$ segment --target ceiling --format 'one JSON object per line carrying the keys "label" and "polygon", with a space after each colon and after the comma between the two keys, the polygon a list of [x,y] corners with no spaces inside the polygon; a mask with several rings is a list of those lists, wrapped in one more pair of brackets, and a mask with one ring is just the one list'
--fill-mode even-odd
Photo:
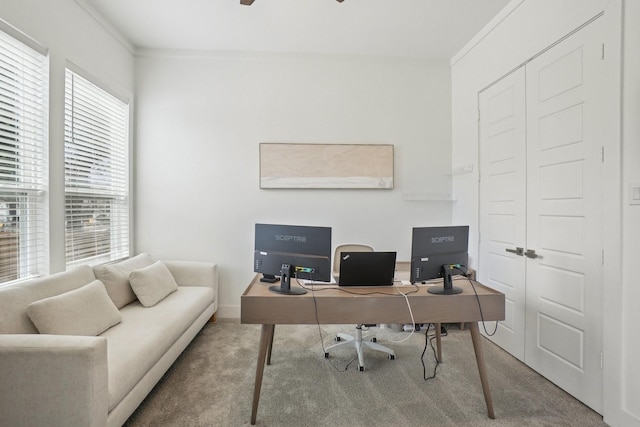
{"label": "ceiling", "polygon": [[96,12],[114,28],[136,49],[166,49],[247,52],[339,54],[385,56],[442,60],[451,58],[511,0],[345,0],[341,3],[335,0],[257,0],[250,6],[241,5],[239,0],[76,0]]}

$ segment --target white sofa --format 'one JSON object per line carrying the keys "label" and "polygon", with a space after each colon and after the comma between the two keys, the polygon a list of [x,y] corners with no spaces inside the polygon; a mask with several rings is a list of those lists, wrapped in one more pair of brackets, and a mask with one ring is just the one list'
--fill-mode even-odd
{"label": "white sofa", "polygon": [[141,254],[119,263],[94,267],[82,266],[72,270],[0,288],[0,426],[122,426],[181,353],[216,311],[218,286],[216,265],[211,263],[179,261],[155,261],[147,254]]}

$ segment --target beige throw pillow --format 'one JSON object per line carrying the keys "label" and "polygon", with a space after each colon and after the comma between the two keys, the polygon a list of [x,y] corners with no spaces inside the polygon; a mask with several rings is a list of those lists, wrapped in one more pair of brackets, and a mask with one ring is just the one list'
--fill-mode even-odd
{"label": "beige throw pillow", "polygon": [[133,271],[130,275],[129,279],[132,289],[143,306],[150,307],[155,305],[170,294],[177,290],[178,286],[173,276],[166,265],[162,261],[158,261],[153,264],[145,268]]}
{"label": "beige throw pillow", "polygon": [[122,316],[108,295],[104,286],[99,280],[95,280],[90,283],[81,287],[65,293],[33,302],[27,306],[26,313],[41,334],[96,336],[113,326],[121,322]]}
{"label": "beige throw pillow", "polygon": [[110,297],[118,309],[136,300],[136,296],[131,287],[129,280],[129,276],[132,271],[151,265],[154,261],[148,253],[141,253],[141,254],[114,264],[96,266],[93,268],[96,278],[102,281]]}

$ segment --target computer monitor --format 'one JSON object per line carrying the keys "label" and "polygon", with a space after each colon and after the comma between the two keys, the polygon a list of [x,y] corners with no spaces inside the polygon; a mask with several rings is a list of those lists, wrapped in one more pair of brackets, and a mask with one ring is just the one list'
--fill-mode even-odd
{"label": "computer monitor", "polygon": [[453,294],[463,292],[460,288],[452,286],[451,276],[456,270],[458,265],[466,267],[468,260],[468,248],[469,226],[447,226],[443,227],[414,227],[412,233],[411,266],[410,280],[413,284],[442,277],[444,281],[443,287],[435,287],[427,289],[430,293],[443,294]]}
{"label": "computer monitor", "polygon": [[261,281],[274,283],[279,277],[282,284],[269,287],[271,291],[286,294],[300,294],[307,293],[303,288],[290,288],[290,279],[294,278],[330,282],[331,278],[331,227],[267,224],[255,224],[254,267],[254,271],[263,275]]}

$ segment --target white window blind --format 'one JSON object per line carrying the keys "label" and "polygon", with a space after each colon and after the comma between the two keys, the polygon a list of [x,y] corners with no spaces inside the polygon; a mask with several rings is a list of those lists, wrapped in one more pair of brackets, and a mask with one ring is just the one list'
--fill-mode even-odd
{"label": "white window blind", "polygon": [[128,105],[67,68],[65,88],[65,205],[66,257],[67,267],[80,264],[97,264],[129,256],[129,206]]}
{"label": "white window blind", "polygon": [[45,56],[17,40],[0,31],[0,285],[46,273],[45,196],[47,178],[46,163],[47,98],[48,62]]}

